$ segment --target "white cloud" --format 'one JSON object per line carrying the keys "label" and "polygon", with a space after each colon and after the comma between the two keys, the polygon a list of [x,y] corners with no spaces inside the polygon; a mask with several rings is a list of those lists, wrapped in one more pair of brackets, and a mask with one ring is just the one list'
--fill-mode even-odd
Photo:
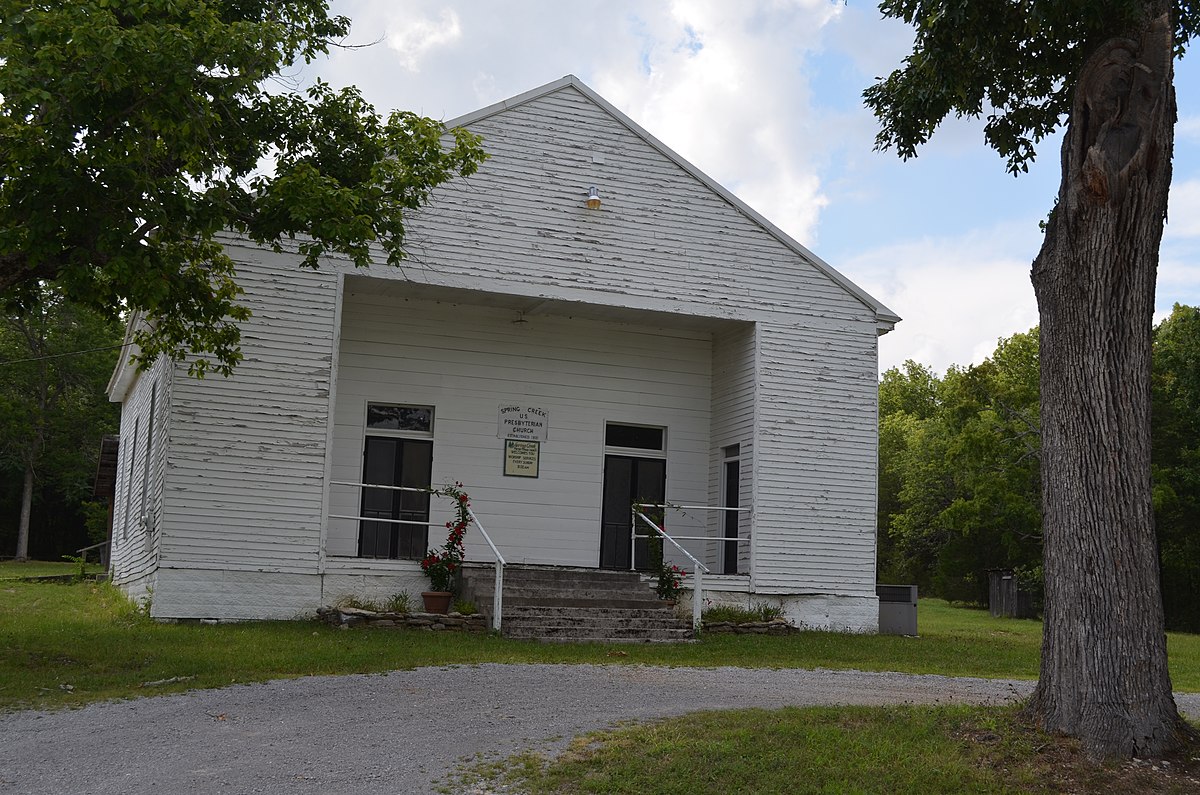
{"label": "white cloud", "polygon": [[1176,181],[1171,185],[1168,207],[1168,222],[1164,231],[1164,238],[1169,239],[1193,238],[1200,237],[1200,178],[1181,181]]}
{"label": "white cloud", "polygon": [[598,91],[677,152],[723,184],[798,240],[811,239],[826,201],[822,193],[816,165],[828,148],[810,110],[811,92],[804,76],[804,57],[819,45],[821,28],[839,15],[840,7],[820,0],[786,3],[731,3],[711,0],[672,3],[667,14],[654,13],[656,6],[642,6],[630,31],[641,41],[640,57],[595,66],[594,86]]}
{"label": "white cloud", "polygon": [[1184,140],[1200,142],[1200,116],[1187,116],[1179,119],[1176,124],[1175,131],[1177,140]]}
{"label": "white cloud", "polygon": [[398,54],[398,63],[411,72],[419,71],[420,61],[431,50],[461,40],[462,30],[458,13],[452,9],[446,7],[434,18],[423,17],[409,18],[398,16],[391,18],[387,25],[386,39],[387,46]]}
{"label": "white cloud", "polygon": [[885,370],[910,358],[944,372],[951,364],[966,365],[979,362],[993,353],[998,339],[1029,330],[1038,323],[1036,303],[1029,278],[1030,260],[1023,252],[1030,249],[1026,226],[1004,224],[990,230],[976,230],[957,237],[925,238],[872,249],[844,263],[841,270],[900,315],[904,320],[880,340],[880,370]]}
{"label": "white cloud", "polygon": [[[576,74],[622,111],[794,237],[808,244],[816,239],[822,209],[829,203],[820,174],[836,153],[869,151],[874,127],[866,110],[850,111],[868,77],[858,73],[847,81],[846,104],[837,108],[820,107],[809,82],[814,55],[846,38],[861,52],[838,63],[855,72],[882,48],[899,56],[906,44],[894,25],[882,39],[868,13],[826,0],[767,0],[733,3],[722,0],[677,0],[668,4],[620,0],[594,4],[560,4],[515,0],[501,4],[443,0],[413,0],[399,5],[361,0],[336,0],[334,10],[352,17],[357,43],[384,36],[387,46],[337,52],[318,69],[332,84],[356,83],[379,109],[405,108],[439,118],[450,118],[523,92],[569,73]],[[420,79],[396,76],[420,69]]]}

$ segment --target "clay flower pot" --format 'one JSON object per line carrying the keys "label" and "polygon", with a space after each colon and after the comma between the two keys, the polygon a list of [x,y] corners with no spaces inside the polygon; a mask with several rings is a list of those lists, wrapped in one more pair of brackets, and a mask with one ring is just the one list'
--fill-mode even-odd
{"label": "clay flower pot", "polygon": [[439,591],[430,591],[421,593],[425,612],[439,614],[448,614],[453,595],[451,592]]}

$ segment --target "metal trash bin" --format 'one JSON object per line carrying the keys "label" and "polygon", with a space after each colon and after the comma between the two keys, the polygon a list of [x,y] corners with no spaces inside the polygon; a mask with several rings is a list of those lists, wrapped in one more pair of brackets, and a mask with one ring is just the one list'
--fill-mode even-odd
{"label": "metal trash bin", "polygon": [[876,589],[879,605],[879,633],[884,634],[917,636],[917,606],[918,590],[916,585],[891,585],[877,584]]}

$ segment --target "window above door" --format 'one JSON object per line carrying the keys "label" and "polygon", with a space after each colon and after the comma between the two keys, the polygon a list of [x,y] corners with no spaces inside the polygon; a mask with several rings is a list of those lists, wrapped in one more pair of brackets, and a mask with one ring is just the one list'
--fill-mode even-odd
{"label": "window above door", "polygon": [[605,425],[605,447],[609,449],[637,451],[642,454],[654,454],[665,455],[666,428],[659,426],[654,426],[623,424],[610,422]]}
{"label": "window above door", "polygon": [[433,407],[376,403],[368,403],[366,414],[366,430],[373,435],[395,435],[429,437],[433,435]]}

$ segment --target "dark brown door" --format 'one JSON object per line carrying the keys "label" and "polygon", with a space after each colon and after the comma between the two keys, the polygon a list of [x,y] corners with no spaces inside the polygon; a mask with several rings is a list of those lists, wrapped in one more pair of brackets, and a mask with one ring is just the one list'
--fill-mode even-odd
{"label": "dark brown door", "polygon": [[[432,441],[370,436],[365,439],[363,483],[426,489],[430,487],[432,463]],[[359,557],[420,559],[427,553],[428,527],[421,525],[399,524],[392,522],[360,521]],[[400,520],[424,523],[429,521],[429,495],[425,493],[370,488],[363,486],[361,516],[371,518]]]}
{"label": "dark brown door", "polygon": [[[666,461],[660,458],[642,458],[618,455],[606,455],[605,460],[600,555],[600,568],[630,570],[630,545],[632,530],[631,506],[636,502],[663,503],[665,499]],[[635,556],[638,570],[648,568],[646,539],[638,539]],[[648,528],[643,527],[640,531],[644,533]]]}

